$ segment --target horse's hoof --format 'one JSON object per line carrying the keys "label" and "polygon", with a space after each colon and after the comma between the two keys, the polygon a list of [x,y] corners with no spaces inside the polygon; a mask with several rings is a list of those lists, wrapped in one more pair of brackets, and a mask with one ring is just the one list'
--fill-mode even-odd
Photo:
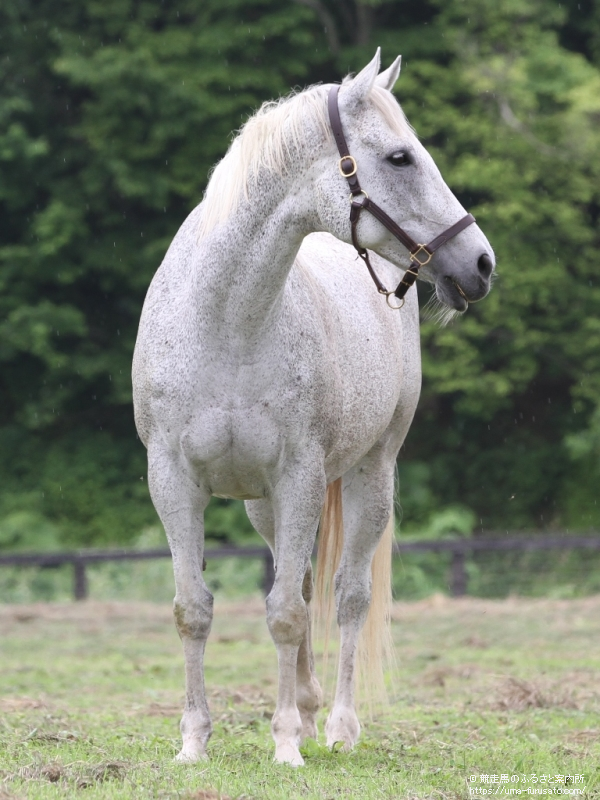
{"label": "horse's hoof", "polygon": [[186,748],[184,747],[174,759],[176,762],[184,764],[190,764],[209,759],[205,751],[199,750],[195,748]]}
{"label": "horse's hoof", "polygon": [[356,715],[353,709],[344,709],[337,712],[332,711],[326,723],[325,730],[327,747],[332,748],[338,748],[346,752],[352,751],[360,735],[360,724]]}
{"label": "horse's hoof", "polygon": [[295,767],[304,765],[304,761],[297,747],[290,744],[284,744],[276,747],[276,752],[274,758],[275,762],[289,765]]}

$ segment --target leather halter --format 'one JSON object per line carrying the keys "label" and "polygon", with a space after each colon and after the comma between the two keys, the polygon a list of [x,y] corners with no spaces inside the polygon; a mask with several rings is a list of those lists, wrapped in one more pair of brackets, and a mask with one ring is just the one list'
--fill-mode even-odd
{"label": "leather halter", "polygon": [[[405,294],[417,279],[419,269],[429,263],[435,251],[475,221],[474,215],[468,214],[435,238],[428,244],[419,244],[405,231],[401,228],[377,205],[372,201],[361,187],[357,175],[357,165],[355,159],[350,155],[343,131],[339,112],[338,97],[340,85],[333,85],[328,96],[328,107],[330,123],[340,156],[339,165],[340,172],[347,181],[351,192],[350,201],[350,215],[352,242],[358,254],[366,265],[379,293],[385,295],[387,303],[391,308],[398,309],[403,306]],[[376,274],[370,262],[368,251],[359,244],[356,230],[360,215],[364,209],[377,218],[408,250],[411,257],[409,266],[395,290],[388,291]],[[391,305],[390,300],[391,295],[402,301],[400,305]],[[461,295],[467,299],[461,289],[457,286]]]}

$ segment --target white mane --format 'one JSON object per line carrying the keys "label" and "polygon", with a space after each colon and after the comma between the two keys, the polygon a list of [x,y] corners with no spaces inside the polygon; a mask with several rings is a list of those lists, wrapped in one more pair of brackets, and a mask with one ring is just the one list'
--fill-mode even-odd
{"label": "white mane", "polygon": [[[301,151],[308,131],[316,130],[320,133],[324,144],[333,140],[327,109],[328,86],[318,85],[291,94],[276,101],[267,102],[242,126],[223,159],[213,168],[204,197],[204,207],[199,226],[199,238],[206,236],[220,223],[226,220],[237,207],[243,196],[247,200],[249,182],[263,169],[283,175]],[[405,133],[410,127],[400,107],[391,93],[375,85],[371,91],[369,98],[388,126],[399,133]]]}

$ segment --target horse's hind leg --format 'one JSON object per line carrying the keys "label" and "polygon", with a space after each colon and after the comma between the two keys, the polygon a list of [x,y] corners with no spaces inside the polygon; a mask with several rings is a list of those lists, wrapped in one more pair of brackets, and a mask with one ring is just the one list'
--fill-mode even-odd
{"label": "horse's hind leg", "polygon": [[297,695],[296,700],[302,722],[301,740],[308,738],[316,739],[318,734],[316,720],[317,714],[322,705],[323,694],[315,673],[314,658],[312,646],[311,614],[310,605],[313,593],[313,575],[312,566],[310,561],[304,577],[302,589],[303,598],[306,604],[307,618],[306,634],[299,648],[296,678]]}
{"label": "horse's hind leg", "polygon": [[204,651],[212,620],[213,599],[205,584],[202,572],[204,540],[203,514],[210,496],[193,483],[175,456],[150,446],[148,451],[149,471],[149,486],[153,502],[164,526],[172,553],[176,593],[173,606],[176,626],[183,645],[185,665],[186,699],[180,727],[183,743],[176,760],[190,762],[205,757],[207,743],[213,730],[205,694],[204,677]]}
{"label": "horse's hind leg", "polygon": [[[302,724],[301,739],[317,737],[316,716],[322,705],[322,693],[321,688],[316,677],[312,647],[310,606],[313,590],[313,583],[312,566],[309,562],[302,585],[302,595],[306,604],[307,614],[307,623],[306,634],[299,647],[296,674],[296,702]],[[246,501],[246,509],[253,526],[267,542],[274,553],[275,547],[275,526],[272,505],[268,500]]]}
{"label": "horse's hind leg", "polygon": [[371,597],[371,563],[382,534],[389,520],[393,505],[394,477],[394,461],[377,451],[370,453],[351,471],[343,477],[344,544],[340,563],[335,579],[335,587],[338,623],[340,628],[340,648],[338,678],[334,703],[325,726],[328,747],[341,742],[347,751],[354,746],[360,734],[360,726],[356,712],[354,695],[356,659],[359,635],[368,614]]}

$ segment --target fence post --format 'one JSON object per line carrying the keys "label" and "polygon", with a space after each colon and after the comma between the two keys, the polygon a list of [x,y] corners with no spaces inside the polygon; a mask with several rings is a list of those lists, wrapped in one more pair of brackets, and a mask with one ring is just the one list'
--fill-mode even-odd
{"label": "fence post", "polygon": [[271,551],[269,548],[264,557],[264,570],[262,586],[264,594],[266,597],[271,590],[275,579],[275,570],[273,556]]}
{"label": "fence post", "polygon": [[452,597],[461,597],[465,595],[467,590],[467,576],[465,564],[465,552],[456,550],[452,552],[451,575],[450,588]]}
{"label": "fence post", "polygon": [[80,559],[73,560],[73,575],[74,579],[73,588],[74,598],[79,601],[87,599],[89,590],[86,569],[86,564],[84,560]]}

